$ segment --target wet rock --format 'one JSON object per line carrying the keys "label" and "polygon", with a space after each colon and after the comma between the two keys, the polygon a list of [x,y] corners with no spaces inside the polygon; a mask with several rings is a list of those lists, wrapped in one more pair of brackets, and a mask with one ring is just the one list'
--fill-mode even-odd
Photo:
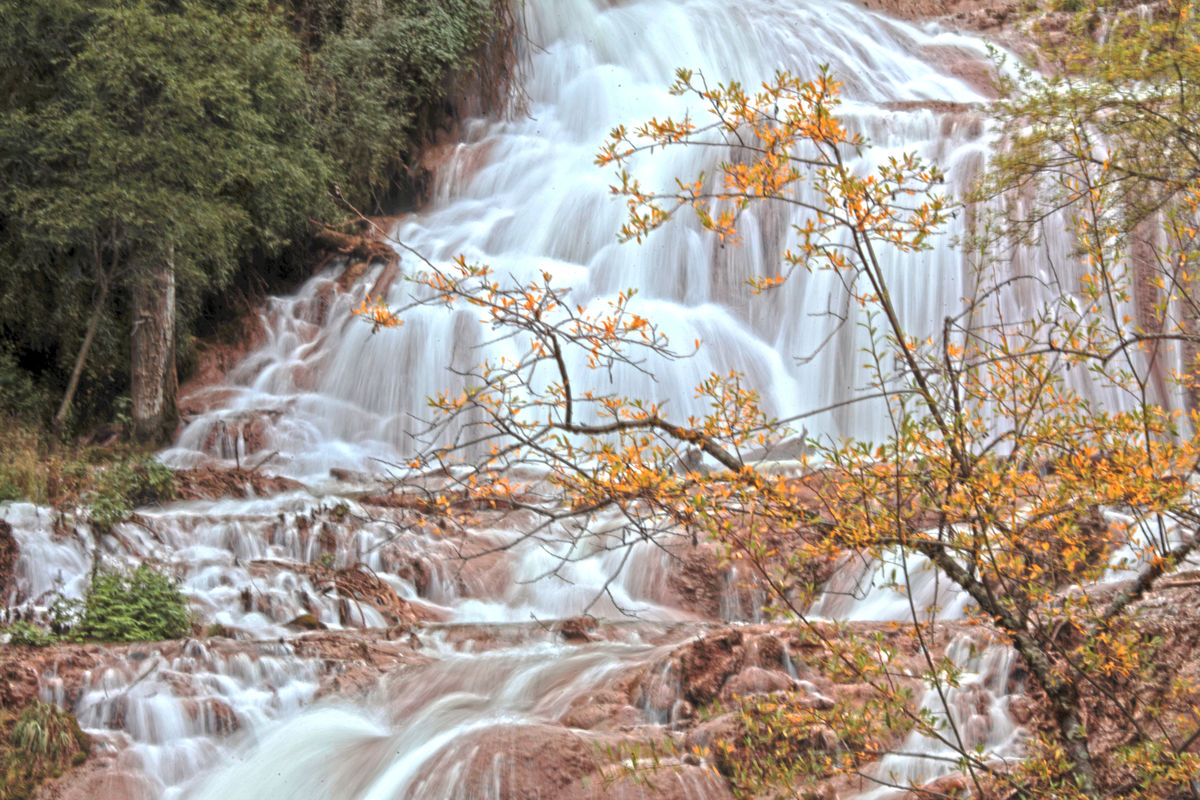
{"label": "wet rock", "polygon": [[608,702],[606,703],[586,703],[572,708],[559,720],[562,725],[569,728],[598,731],[614,731],[632,727],[645,722],[640,712],[628,703],[618,702]]}
{"label": "wet rock", "polygon": [[390,552],[386,551],[382,554],[386,570],[411,583],[418,593],[423,596],[428,592],[432,577],[430,565],[423,558],[409,554],[404,555],[397,559],[389,558]]}
{"label": "wet rock", "polygon": [[192,700],[184,703],[183,709],[192,719],[200,721],[202,729],[206,735],[227,735],[236,731],[240,728],[240,722],[235,711],[225,701],[215,697],[209,697],[198,700]]}
{"label": "wet rock", "polygon": [[693,728],[687,733],[686,748],[691,751],[695,748],[706,749],[712,747],[716,741],[732,741],[737,735],[740,729],[736,716],[732,713],[726,713],[703,722]]}
{"label": "wet rock", "polygon": [[553,629],[568,643],[585,643],[594,640],[591,634],[598,626],[598,622],[594,617],[581,616],[563,620],[556,624]]}
{"label": "wet rock", "polygon": [[802,741],[811,749],[831,752],[836,751],[841,743],[840,735],[832,728],[824,725],[814,725],[805,729]]}
{"label": "wet rock", "polygon": [[299,630],[325,630],[327,626],[321,622],[312,614],[303,614],[294,618],[287,623],[287,627],[293,628]]}
{"label": "wet rock", "polygon": [[182,420],[217,409],[227,407],[233,392],[223,385],[230,371],[243,362],[247,355],[259,347],[266,339],[266,328],[260,315],[248,309],[244,316],[226,326],[212,339],[197,343],[196,361],[191,376],[179,389],[178,411]]}
{"label": "wet rock", "polygon": [[819,693],[805,694],[797,702],[800,706],[816,710],[828,711],[835,707],[836,702],[831,698]]}
{"label": "wet rock", "polygon": [[1019,0],[860,0],[863,7],[902,19],[915,20],[941,18],[963,29],[978,31],[990,31],[1020,17],[1021,7]]}
{"label": "wet rock", "polygon": [[1033,704],[1031,699],[1025,695],[1016,695],[1010,699],[1008,707],[1009,714],[1016,724],[1024,726],[1029,724],[1033,714]]}
{"label": "wet rock", "polygon": [[205,466],[193,469],[177,470],[174,475],[177,497],[182,500],[237,498],[256,496],[265,496],[303,489],[303,484],[287,478],[266,474],[258,470],[242,469],[229,469]]}
{"label": "wet rock", "polygon": [[245,459],[256,468],[270,459],[270,453],[264,455],[255,455],[264,449],[270,440],[272,430],[283,411],[272,409],[262,409],[220,419],[210,425],[201,447],[203,451],[218,458],[239,462]]}
{"label": "wet rock", "polygon": [[675,702],[670,711],[669,719],[672,724],[676,725],[689,720],[695,716],[695,708],[689,701],[680,699]]}
{"label": "wet rock", "polygon": [[9,593],[9,588],[12,584],[13,573],[18,555],[18,548],[9,523],[0,519],[0,601],[7,601]]}
{"label": "wet rock", "polygon": [[96,769],[83,771],[77,775],[70,776],[57,784],[46,785],[37,796],[37,800],[133,800],[155,800],[159,793],[152,780],[143,774],[129,769],[121,769],[110,766],[97,765]]}
{"label": "wet rock", "polygon": [[[360,485],[370,483],[371,477],[368,473],[340,468],[335,467],[329,470],[329,476],[336,480],[351,484]],[[371,502],[370,498],[365,502]]]}
{"label": "wet rock", "polygon": [[[365,604],[375,609],[387,620],[389,625],[406,624],[413,624],[426,619],[421,607],[417,607],[397,595],[395,591],[377,575],[363,564],[355,564],[353,566],[333,571],[332,582],[337,591],[357,604]],[[362,613],[360,608],[356,614],[343,611],[343,623],[361,621]]]}
{"label": "wet rock", "polygon": [[512,560],[507,553],[493,552],[472,556],[460,562],[454,577],[461,595],[489,598],[503,597],[506,591],[512,586],[514,581]]}
{"label": "wet rock", "polygon": [[0,706],[7,708],[20,708],[38,698],[39,672],[31,664],[18,661],[8,661],[0,665]]}
{"label": "wet rock", "polygon": [[591,776],[563,792],[560,798],[574,800],[694,800],[699,797],[708,800],[731,800],[734,796],[727,782],[709,768],[697,764],[681,763],[664,763],[657,767],[636,772],[623,767],[609,767],[599,775]]}
{"label": "wet rock", "polygon": [[[477,796],[485,793],[496,800],[526,800],[530,798],[568,798],[577,796],[563,790],[575,784],[581,784],[583,777],[597,770],[597,749],[580,735],[567,729],[548,725],[523,725],[519,726],[500,726],[463,739],[446,760],[456,760],[455,755],[469,753],[466,768],[454,790],[461,796]],[[444,763],[439,765],[443,770],[451,765]]]}
{"label": "wet rock", "polygon": [[697,706],[706,705],[718,696],[727,679],[739,670],[744,652],[742,647],[743,635],[739,630],[728,630],[714,636],[707,636],[692,643],[679,654],[677,673],[683,696]]}
{"label": "wet rock", "polygon": [[678,605],[709,618],[719,618],[721,614],[721,600],[726,581],[721,548],[714,542],[702,542],[695,546],[677,551],[678,561],[668,575],[668,588],[675,597]]}
{"label": "wet rock", "polygon": [[377,668],[363,664],[353,664],[331,674],[323,680],[315,696],[318,700],[331,696],[344,697],[362,697],[379,683],[380,672]]}
{"label": "wet rock", "polygon": [[952,773],[925,784],[909,792],[903,796],[903,800],[956,800],[973,796],[972,785],[966,776],[959,773]]}
{"label": "wet rock", "polygon": [[759,694],[767,694],[787,690],[796,686],[796,681],[790,676],[782,672],[764,669],[756,666],[751,666],[741,671],[728,680],[722,689],[721,696],[723,701],[728,702],[737,697],[744,697]]}

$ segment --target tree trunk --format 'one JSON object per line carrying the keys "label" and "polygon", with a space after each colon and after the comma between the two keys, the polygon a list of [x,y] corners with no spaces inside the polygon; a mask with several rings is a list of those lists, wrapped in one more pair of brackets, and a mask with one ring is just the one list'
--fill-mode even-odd
{"label": "tree trunk", "polygon": [[167,381],[171,371],[175,320],[175,280],[172,245],[162,262],[147,270],[132,291],[132,317],[131,390],[133,425],[133,434],[138,441],[153,442],[162,438],[164,421],[168,412]]}
{"label": "tree trunk", "polygon": [[99,289],[94,301],[93,308],[83,340],[78,351],[73,370],[59,407],[53,419],[52,430],[56,436],[61,432],[76,392],[107,301],[109,282],[107,277],[101,270]]}

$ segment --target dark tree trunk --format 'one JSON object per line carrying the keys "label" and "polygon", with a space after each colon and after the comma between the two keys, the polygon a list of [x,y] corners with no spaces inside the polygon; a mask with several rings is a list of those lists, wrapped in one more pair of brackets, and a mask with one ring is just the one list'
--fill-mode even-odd
{"label": "dark tree trunk", "polygon": [[101,272],[100,285],[94,300],[92,312],[76,358],[73,370],[59,407],[53,419],[52,430],[57,435],[61,432],[75,395],[92,345],[107,302],[109,283],[107,277]]}
{"label": "dark tree trunk", "polygon": [[132,313],[131,394],[134,437],[140,441],[153,442],[162,438],[164,422],[170,411],[167,390],[168,377],[173,372],[173,345],[175,321],[175,279],[172,247],[168,249],[162,262],[146,270],[142,279],[132,289]]}

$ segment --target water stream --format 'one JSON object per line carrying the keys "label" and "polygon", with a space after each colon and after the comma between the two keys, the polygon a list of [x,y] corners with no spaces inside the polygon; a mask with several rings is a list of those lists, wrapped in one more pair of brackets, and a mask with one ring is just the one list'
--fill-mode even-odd
{"label": "water stream", "polygon": [[[464,542],[403,511],[369,505],[370,478],[412,451],[427,397],[449,386],[447,366],[464,368],[509,345],[489,344],[471,314],[420,310],[402,328],[374,334],[350,313],[366,295],[383,289],[396,305],[408,297],[403,280],[380,287],[381,267],[342,291],[332,267],[264,311],[265,341],[208,394],[209,410],[190,419],[162,460],[173,466],[250,463],[299,480],[301,488],[269,497],[183,502],[142,510],[112,536],[96,537],[81,520],[25,504],[0,505],[22,553],[8,605],[36,613],[58,593],[79,597],[96,558],[114,568],[152,560],[179,576],[199,621],[232,637],[123,651],[87,674],[72,694],[54,667],[41,676],[43,696],[71,706],[126,780],[106,796],[148,798],[496,798],[534,796],[521,771],[576,747],[581,737],[558,723],[576,700],[663,655],[715,623],[671,593],[672,547],[638,546],[613,582],[621,551],[587,553],[547,579],[561,554],[537,540],[464,564],[455,557]],[[616,374],[616,391],[662,402],[679,417],[703,411],[691,389],[712,371],[740,370],[780,417],[838,403],[866,390],[857,320],[834,327],[825,311],[840,306],[841,286],[830,273],[800,274],[778,293],[751,302],[743,281],[772,271],[790,220],[763,210],[744,222],[744,247],[722,248],[682,217],[639,247],[615,242],[624,210],[591,160],[610,127],[686,111],[666,90],[677,66],[754,84],[781,68],[809,76],[825,63],[844,84],[844,115],[874,143],[866,163],[914,148],[947,169],[951,191],[964,189],[983,162],[990,140],[976,106],[987,99],[976,79],[987,56],[981,41],[937,28],[896,23],[839,0],[526,0],[528,40],[525,113],[465,123],[463,140],[439,169],[432,205],[402,220],[393,234],[438,264],[461,253],[517,280],[548,270],[581,303],[606,300],[629,286],[640,289],[633,311],[660,321],[674,341],[705,343],[697,357],[642,374]],[[362,566],[430,622],[395,637],[397,666],[362,694],[318,700],[330,660],[302,644],[294,621],[306,615],[325,629],[387,629],[397,623],[387,610],[353,601],[311,567]],[[975,743],[1007,756],[1016,752],[1017,733],[1005,713],[1009,656],[957,641],[952,655],[969,674],[949,712]],[[970,289],[961,257],[951,245],[963,222],[959,219],[929,253],[888,262],[904,318],[919,334]],[[908,619],[908,604],[889,589],[862,582],[863,567],[847,565],[844,594],[821,599],[816,613],[838,619]],[[880,408],[860,403],[807,420],[810,434],[883,434]],[[903,784],[947,772],[936,742],[910,741],[905,751],[926,751],[934,760],[891,755],[879,775]],[[637,168],[650,184],[702,171],[714,154],[681,150],[650,157]],[[611,627],[591,642],[565,643],[552,622],[586,612],[614,620],[634,611],[640,622]],[[678,774],[674,797],[724,798],[729,790],[701,769]],[[465,534],[477,551],[517,540],[521,520],[499,519]],[[922,602],[947,619],[961,615],[964,603],[941,586]],[[732,594],[718,604],[729,619],[750,618],[757,611]],[[544,777],[563,798],[599,790]],[[662,721],[644,708],[625,721],[633,728]],[[795,359],[828,338],[829,343],[804,364]],[[943,714],[939,697],[924,700]]]}

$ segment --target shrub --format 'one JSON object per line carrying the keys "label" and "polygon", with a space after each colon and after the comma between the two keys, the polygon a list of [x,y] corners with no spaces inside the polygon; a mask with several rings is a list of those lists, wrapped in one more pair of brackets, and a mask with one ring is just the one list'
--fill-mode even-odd
{"label": "shrub", "polygon": [[42,647],[54,643],[57,639],[53,634],[37,626],[25,621],[16,621],[6,629],[10,636],[10,644],[23,646]]}
{"label": "shrub", "polygon": [[141,565],[130,574],[102,573],[95,576],[83,600],[58,599],[51,607],[52,626],[55,631],[75,641],[91,640],[115,642],[156,641],[183,637],[191,631],[192,617],[187,599],[180,590],[178,582],[146,565]]}
{"label": "shrub", "polygon": [[101,474],[95,490],[89,494],[89,516],[93,524],[102,532],[109,531],[118,523],[126,519],[136,506],[172,499],[175,494],[174,476],[170,469],[151,457],[140,456],[123,459],[111,465]]}
{"label": "shrub", "polygon": [[0,712],[0,729],[7,734],[0,739],[0,800],[23,800],[34,796],[38,786],[47,779],[60,776],[68,767],[77,766],[85,761],[89,753],[90,741],[71,714],[47,703],[35,702],[16,713],[7,710]]}

